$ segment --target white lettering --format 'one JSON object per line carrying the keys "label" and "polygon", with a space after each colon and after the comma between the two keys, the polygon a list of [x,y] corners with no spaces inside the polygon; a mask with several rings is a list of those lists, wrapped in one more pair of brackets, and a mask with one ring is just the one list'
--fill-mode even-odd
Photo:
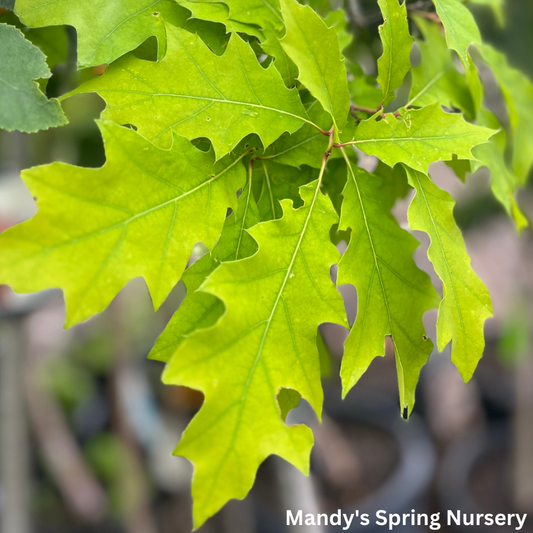
{"label": "white lettering", "polygon": [[287,518],[286,525],[302,525],[302,512],[301,510],[296,513],[295,517],[290,510],[287,510]]}
{"label": "white lettering", "polygon": [[448,511],[447,516],[447,525],[452,525],[452,520],[456,526],[462,525],[461,524],[461,515],[460,511],[457,511],[457,515],[456,517],[452,511]]}
{"label": "white lettering", "polygon": [[323,516],[324,522],[323,526],[324,525],[328,525],[328,515],[326,514],[318,514],[317,517],[317,525],[322,525],[321,523],[321,519]]}
{"label": "white lettering", "polygon": [[382,510],[380,510],[376,512],[376,516],[377,520],[376,521],[376,525],[381,526],[383,526],[387,524],[386,513],[387,515],[386,511]]}
{"label": "white lettering", "polygon": [[305,525],[316,525],[315,518],[313,514],[310,513],[305,515],[306,516],[305,521]]}
{"label": "white lettering", "polygon": [[496,525],[502,526],[507,524],[506,516],[504,514],[497,514],[495,518]]}
{"label": "white lettering", "polygon": [[401,516],[398,514],[397,514],[394,513],[389,515],[389,530],[393,531],[393,528],[401,523]]}
{"label": "white lettering", "polygon": [[341,510],[339,509],[336,514],[331,514],[330,520],[330,524],[332,525],[339,526],[341,525]]}
{"label": "white lettering", "polygon": [[440,518],[440,514],[439,512],[437,513],[433,513],[431,516],[431,520],[430,529],[433,530],[439,530],[441,529]]}
{"label": "white lettering", "polygon": [[521,517],[517,513],[518,527],[514,528],[518,531],[521,530],[525,524],[526,518],[527,518],[527,514],[525,514]]}
{"label": "white lettering", "polygon": [[343,530],[347,530],[349,529],[354,517],[354,515],[353,513],[350,515],[343,514],[343,517],[347,526],[343,527]]}

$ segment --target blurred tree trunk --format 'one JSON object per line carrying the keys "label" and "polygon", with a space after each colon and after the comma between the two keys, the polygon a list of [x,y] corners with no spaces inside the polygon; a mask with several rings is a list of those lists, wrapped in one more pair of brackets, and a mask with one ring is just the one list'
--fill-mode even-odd
{"label": "blurred tree trunk", "polygon": [[2,501],[0,531],[7,533],[29,533],[31,529],[30,525],[29,476],[29,453],[26,409],[23,392],[23,381],[22,376],[25,347],[23,343],[23,323],[21,318],[14,318],[0,323],[0,482],[2,489]]}

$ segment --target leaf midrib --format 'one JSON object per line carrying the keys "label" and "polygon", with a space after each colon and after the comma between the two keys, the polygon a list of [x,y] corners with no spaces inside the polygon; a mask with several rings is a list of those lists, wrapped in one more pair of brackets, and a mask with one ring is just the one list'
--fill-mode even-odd
{"label": "leaf midrib", "polygon": [[477,134],[477,132],[471,132],[462,134],[439,136],[403,137],[380,138],[364,139],[354,140],[346,144],[365,144],[369,143],[392,142],[421,142],[431,140],[446,140],[462,138],[469,137]]}
{"label": "leaf midrib", "polygon": [[[43,254],[47,254],[63,247],[74,245],[85,240],[97,237],[120,227],[125,227],[132,222],[162,208],[176,202],[210,184],[228,171],[241,161],[246,154],[244,154],[218,174],[183,194],[161,203],[146,210],[136,214],[127,219],[121,221],[111,225],[70,240],[62,242],[56,246],[47,247],[32,255],[35,256]],[[21,258],[26,260],[26,257]]]}
{"label": "leaf midrib", "polygon": [[[308,119],[282,109],[275,108],[261,104],[255,104],[251,103],[225,99],[219,99],[211,97],[206,97],[191,95],[186,95],[170,93],[157,93],[157,94],[139,91],[116,90],[110,89],[98,89],[93,92],[104,93],[135,94],[151,96],[152,99],[158,97],[163,97],[180,98],[212,102],[214,103],[239,105],[242,106],[262,109],[273,112],[290,116],[307,123],[321,131],[320,127]],[[121,109],[118,107],[109,106],[108,110]],[[137,104],[134,101],[132,105]]]}
{"label": "leaf midrib", "polygon": [[320,180],[318,180],[312,202],[309,207],[309,211],[293,254],[283,281],[273,306],[272,312],[267,320],[267,325],[253,366],[246,384],[245,392],[243,394],[242,399],[246,394],[254,371],[258,360],[260,359],[266,338],[269,329],[278,305],[290,276],[295,261],[301,246],[302,242],[307,230],[308,225],[312,215],[319,191]]}
{"label": "leaf midrib", "polygon": [[419,99],[426,93],[435,85],[446,75],[452,70],[452,66],[447,65],[443,70],[439,72],[429,80],[423,88],[412,98],[410,100],[405,106],[407,108],[411,107],[415,101],[416,102]]}
{"label": "leaf midrib", "polygon": [[[393,47],[393,39],[392,24],[390,20],[390,12],[389,15],[389,19],[384,18],[384,25],[382,26],[383,30],[388,20],[390,25],[389,29],[390,41],[391,41],[388,52],[389,58],[388,70],[387,75],[387,86],[383,88],[383,101],[385,101],[389,95],[392,77],[392,73],[393,61],[391,50]],[[386,4],[387,8],[389,6]],[[385,48],[385,45],[382,46]]]}
{"label": "leaf midrib", "polygon": [[276,218],[274,199],[272,191],[270,179],[267,167],[263,162],[262,166],[265,177],[265,179],[267,186],[270,202],[270,206],[272,213],[272,219]]}
{"label": "leaf midrib", "polygon": [[[338,129],[336,118],[336,111],[333,104],[327,83],[321,68],[314,53],[310,53],[311,56],[322,81],[322,87],[326,94],[331,112],[332,118],[336,128]],[[298,20],[294,17],[292,17],[294,23],[298,29],[300,34],[307,46],[308,50],[312,49],[306,34],[302,29],[299,24]],[[306,6],[303,6],[305,10]],[[338,38],[335,36],[336,40]]]}
{"label": "leaf midrib", "polygon": [[250,202],[252,187],[252,168],[250,163],[249,172],[249,177],[247,186],[248,188],[245,206],[241,226],[239,232],[239,236],[236,248],[235,255],[235,260],[239,260],[239,254],[240,248],[242,241],[243,235],[245,231],[246,221],[248,213]]}
{"label": "leaf midrib", "polygon": [[[239,410],[230,442],[223,457],[218,466],[213,478],[213,482],[211,485],[210,494],[214,488],[216,479],[220,473],[228,457],[239,432],[240,428],[247,394],[258,364],[262,359],[262,352],[267,335],[274,316],[280,301],[283,300],[283,293],[290,276],[294,263],[299,251],[309,223],[318,196],[320,181],[318,179],[314,197],[309,207],[309,211],[293,254],[281,286],[268,319],[256,325],[256,327],[266,323],[266,325],[260,345],[247,379],[243,393],[239,400]],[[266,365],[265,367],[265,373],[267,373]]]}
{"label": "leaf midrib", "polygon": [[393,332],[392,318],[388,299],[380,269],[378,262],[378,257],[375,248],[372,235],[370,230],[365,208],[361,195],[357,181],[350,162],[345,150],[342,147],[341,150],[356,189],[368,239],[370,244],[374,261],[374,267],[376,272],[377,272],[385,305],[387,312],[387,317],[389,324],[390,332],[394,347],[399,361],[399,348],[397,347]]}
{"label": "leaf midrib", "polygon": [[[425,193],[424,189],[419,177],[418,172],[415,171],[414,174],[418,183],[420,192],[423,199],[438,242],[441,253],[450,281],[459,316],[460,325],[463,336],[466,336],[466,331],[464,325],[463,316],[459,302],[453,274],[449,265],[446,254],[443,247],[439,232],[436,226],[433,214]],[[445,300],[444,296],[440,304],[444,305]]]}

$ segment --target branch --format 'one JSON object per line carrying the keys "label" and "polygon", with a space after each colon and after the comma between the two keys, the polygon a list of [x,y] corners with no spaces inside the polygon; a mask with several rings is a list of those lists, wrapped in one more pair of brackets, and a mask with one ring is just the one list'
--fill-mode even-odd
{"label": "branch", "polygon": [[358,111],[367,113],[371,115],[373,115],[380,111],[382,109],[382,105],[376,109],[372,109],[367,107],[361,106],[359,106],[355,104],[351,104],[350,109],[351,112]]}
{"label": "branch", "polygon": [[429,12],[416,10],[416,11],[411,12],[414,14],[421,17],[425,18],[438,24],[442,24],[441,20],[437,13],[435,12]]}

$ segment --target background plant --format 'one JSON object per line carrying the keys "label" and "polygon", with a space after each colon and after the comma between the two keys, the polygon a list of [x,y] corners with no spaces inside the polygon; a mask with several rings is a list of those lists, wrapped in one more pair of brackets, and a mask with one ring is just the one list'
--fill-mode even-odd
{"label": "background plant", "polygon": [[[396,0],[378,1],[384,21],[380,29],[383,52],[377,64],[377,80],[365,75],[349,50],[355,48],[342,11],[309,7],[287,0],[276,6],[236,2],[106,2],[107,7],[81,2],[69,11],[59,3],[18,0],[15,10],[23,24],[33,27],[69,24],[77,29],[79,68],[110,63],[103,76],[90,79],[69,94],[96,92],[107,102],[100,124],[108,160],[100,170],[55,163],[24,171],[23,178],[40,205],[37,217],[1,235],[0,279],[22,293],[60,286],[65,294],[68,326],[101,312],[131,278],[144,276],[157,309],[181,277],[188,288],[188,297],[154,347],[152,358],[167,362],[163,381],[202,390],[205,405],[186,431],[176,451],[194,462],[195,525],[199,525],[232,497],[244,497],[252,484],[256,469],[266,456],[276,452],[306,472],[313,439],[308,427],[287,427],[283,417],[303,396],[320,416],[322,397],[316,327],[326,321],[348,326],[340,296],[330,279],[330,266],[339,263],[337,284],[353,283],[359,294],[358,314],[347,341],[341,374],[346,395],[376,355],[383,355],[386,335],[394,341],[402,413],[410,414],[419,373],[433,348],[423,329],[422,315],[438,305],[437,342],[440,351],[452,341],[452,358],[464,378],[469,380],[484,349],[483,324],[492,312],[489,294],[471,268],[460,231],[453,220],[453,198],[436,187],[427,173],[430,162],[447,160],[461,178],[485,165],[492,171],[491,189],[521,230],[527,223],[515,200],[515,189],[525,182],[532,163],[531,82],[508,65],[504,56],[483,42],[468,8],[457,0],[435,0],[435,11],[427,4],[400,5]],[[3,49],[2,127],[31,132],[66,122],[57,102],[46,100],[32,80],[49,76],[42,54],[11,25],[0,26]],[[429,258],[443,283],[443,300],[411,258],[418,241],[395,221],[389,210],[410,188],[416,192],[409,211],[410,228],[430,235]],[[484,104],[484,90],[477,68],[493,70],[510,111],[506,130]],[[359,168],[354,147],[383,161],[373,174]],[[185,271],[194,244],[200,240],[211,252]],[[342,258],[330,241],[331,228],[337,226],[334,240],[345,239],[349,244]],[[412,69],[413,34],[421,63]],[[95,10],[107,14],[95,28],[92,17]]]}

